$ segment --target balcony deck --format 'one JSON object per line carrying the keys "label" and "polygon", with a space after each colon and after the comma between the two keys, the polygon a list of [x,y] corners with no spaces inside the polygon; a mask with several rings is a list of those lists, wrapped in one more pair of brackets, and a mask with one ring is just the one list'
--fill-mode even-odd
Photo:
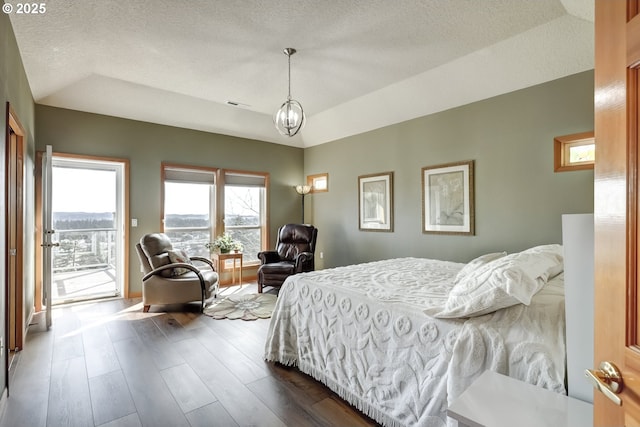
{"label": "balcony deck", "polygon": [[92,299],[118,296],[115,275],[115,268],[107,266],[90,269],[85,269],[77,271],[55,272],[53,276],[52,291],[52,303],[53,305]]}

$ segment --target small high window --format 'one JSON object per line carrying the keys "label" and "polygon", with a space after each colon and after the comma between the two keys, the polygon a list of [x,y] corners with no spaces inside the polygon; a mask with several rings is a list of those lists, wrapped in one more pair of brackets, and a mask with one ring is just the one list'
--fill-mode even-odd
{"label": "small high window", "polygon": [[328,190],[328,173],[321,173],[323,174],[309,175],[307,177],[307,185],[312,186],[311,193],[325,192],[329,191]]}
{"label": "small high window", "polygon": [[576,170],[593,169],[595,162],[595,144],[594,131],[561,136],[554,138],[554,172]]}

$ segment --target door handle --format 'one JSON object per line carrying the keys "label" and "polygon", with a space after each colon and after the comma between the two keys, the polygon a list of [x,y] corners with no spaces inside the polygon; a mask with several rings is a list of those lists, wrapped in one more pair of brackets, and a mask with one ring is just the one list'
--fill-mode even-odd
{"label": "door handle", "polygon": [[621,373],[614,363],[605,361],[600,364],[599,370],[585,370],[585,375],[597,390],[601,392],[618,406],[622,406],[622,400],[618,395],[623,390],[623,381]]}
{"label": "door handle", "polygon": [[46,243],[39,246],[49,248],[55,247],[59,247],[61,245],[58,243]]}

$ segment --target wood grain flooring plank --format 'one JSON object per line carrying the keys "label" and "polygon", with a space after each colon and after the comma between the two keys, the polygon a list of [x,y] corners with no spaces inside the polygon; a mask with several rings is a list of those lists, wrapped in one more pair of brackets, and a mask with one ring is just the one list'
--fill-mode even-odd
{"label": "wood grain flooring plank", "polygon": [[15,370],[10,379],[9,396],[1,426],[21,426],[44,427],[46,423],[49,397],[49,386],[54,340],[54,334],[38,323],[29,326],[29,330],[25,338],[24,348],[17,357]]}
{"label": "wood grain flooring plank", "polygon": [[111,341],[113,342],[130,339],[137,336],[131,324],[130,320],[115,319],[107,322],[105,326],[109,334]]}
{"label": "wood grain flooring plank", "polygon": [[165,369],[173,366],[177,366],[184,363],[184,358],[176,351],[173,343],[169,342],[164,334],[150,318],[146,318],[131,322],[132,326],[138,335],[140,339],[148,349],[151,356],[158,369]]}
{"label": "wood grain flooring plank", "polygon": [[293,367],[284,366],[277,363],[270,362],[267,365],[272,376],[277,379],[282,383],[290,390],[299,395],[298,398],[303,399],[303,404],[310,406],[332,395],[332,392],[320,382],[314,379],[310,376]]}
{"label": "wood grain flooring plank", "polygon": [[167,386],[174,397],[185,414],[196,409],[214,402],[217,400],[189,365],[185,364],[166,369],[160,372]]}
{"label": "wood grain flooring plank", "polygon": [[27,378],[17,373],[16,378],[10,386],[9,398],[7,399],[6,406],[0,426],[7,427],[15,426],[46,427],[47,423],[47,416],[49,400],[49,375],[40,377],[34,376]]}
{"label": "wood grain flooring plank", "polygon": [[139,416],[145,426],[170,426],[175,427],[188,426],[188,421],[167,386],[160,373],[153,362],[153,358],[146,346],[138,340],[117,341],[114,346],[124,372],[127,384]]}
{"label": "wood grain flooring plank", "polygon": [[239,319],[216,319],[210,318],[211,320],[207,326],[218,331],[219,334],[225,338],[232,338],[236,337],[240,334],[245,335],[245,334],[252,335],[255,328],[253,326],[249,328],[245,323],[246,322],[253,324],[268,322],[268,319],[258,319],[251,321],[246,321]]}
{"label": "wood grain flooring plank", "polygon": [[121,368],[107,329],[105,325],[94,325],[83,330],[82,335],[85,359],[88,377],[91,378],[111,372],[120,370]]}
{"label": "wood grain flooring plank", "polygon": [[[264,355],[264,346],[266,334],[260,330],[258,325],[270,323],[268,319],[258,319],[254,321],[231,320],[227,319],[213,320],[206,325],[218,334],[252,360],[262,360]],[[251,322],[251,326],[243,324]]]}
{"label": "wood grain flooring plank", "polygon": [[129,308],[133,305],[135,305],[135,299],[127,300],[120,298],[109,300],[102,300],[94,304],[88,305],[88,310],[96,315],[96,317],[103,318],[109,318],[114,316]]}
{"label": "wood grain flooring plank", "polygon": [[319,427],[324,425],[321,420],[316,420],[313,414],[305,411],[304,396],[300,393],[290,390],[276,379],[272,377],[267,377],[247,385],[247,387],[257,396],[281,419],[289,426],[312,427]]}
{"label": "wood grain flooring plank", "polygon": [[256,333],[263,337],[266,337],[271,321],[271,319],[265,319],[264,321],[258,322],[257,321],[255,329]]}
{"label": "wood grain flooring plank", "polygon": [[181,313],[177,312],[172,314],[173,318],[180,323],[185,330],[191,330],[207,326],[206,325],[205,320],[210,319],[206,316],[204,316],[199,313],[195,313],[187,312]]}
{"label": "wood grain flooring plank", "polygon": [[80,357],[84,357],[84,347],[82,339],[82,335],[78,333],[79,334],[69,334],[65,336],[55,338],[55,340],[52,358],[53,362]]}
{"label": "wood grain flooring plank", "polygon": [[120,370],[91,378],[89,378],[89,385],[93,415],[95,425],[100,425],[136,413],[136,408],[129,391],[128,386],[122,371]]}
{"label": "wood grain flooring plank", "polygon": [[378,426],[378,424],[362,415],[354,412],[353,408],[337,396],[325,399],[313,405],[312,410],[317,416],[323,418],[326,422],[328,426],[345,425],[352,427],[367,427]]}
{"label": "wood grain flooring plank", "polygon": [[137,337],[136,338],[114,342],[113,345],[115,351],[120,365],[126,377],[130,371],[141,371],[144,373],[148,372],[151,373],[157,370],[152,357],[144,343]]}
{"label": "wood grain flooring plank", "polygon": [[215,426],[234,427],[238,427],[238,425],[224,408],[220,402],[215,402],[190,412],[186,415],[191,427],[208,427]]}
{"label": "wood grain flooring plank", "polygon": [[282,427],[286,425],[254,394],[230,371],[222,365],[197,339],[181,341],[177,343],[192,369],[201,379],[235,421],[238,425],[247,426],[274,427]]}
{"label": "wood grain flooring plank", "polygon": [[132,414],[98,426],[99,427],[142,427],[142,424],[139,418],[137,413]]}
{"label": "wood grain flooring plank", "polygon": [[41,332],[39,329],[33,333],[30,326],[27,334],[23,351],[21,351],[17,361],[16,374],[16,378],[29,378],[36,377],[40,378],[44,377],[49,378],[51,370],[51,363],[54,345],[54,337],[52,333],[48,332]]}
{"label": "wood grain flooring plank", "polygon": [[170,342],[174,342],[182,340],[191,338],[186,332],[185,328],[174,318],[175,313],[167,313],[157,316],[153,316],[151,319],[155,324],[158,329],[165,335],[166,339]]}
{"label": "wood grain flooring plank", "polygon": [[52,370],[50,384],[50,391],[48,403],[47,426],[93,426],[93,417],[84,357],[75,358],[52,362]]}
{"label": "wood grain flooring plank", "polygon": [[244,384],[252,382],[268,375],[264,361],[257,359],[251,359],[235,347],[228,344],[226,340],[222,338],[209,328],[201,328],[190,332],[196,339],[220,361],[219,363],[228,369]]}
{"label": "wood grain flooring plank", "polygon": [[52,325],[51,329],[56,339],[64,337],[70,334],[76,333],[82,327],[82,323],[72,307],[66,307],[57,308],[52,311]]}

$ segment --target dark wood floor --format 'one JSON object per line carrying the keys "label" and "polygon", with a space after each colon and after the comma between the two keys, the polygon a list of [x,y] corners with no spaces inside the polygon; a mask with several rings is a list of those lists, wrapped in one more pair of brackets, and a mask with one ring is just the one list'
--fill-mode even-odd
{"label": "dark wood floor", "polygon": [[[198,313],[198,306],[152,307],[150,313],[143,313],[140,298],[81,304],[53,309],[53,328],[47,332],[40,322],[30,326],[25,348],[16,358],[10,379],[10,393],[0,426],[40,427],[79,426],[261,426],[371,426],[376,424],[343,401],[320,383],[294,369],[262,361],[263,349],[269,321],[215,320]],[[254,284],[224,289],[223,294],[234,292],[257,292]]]}

